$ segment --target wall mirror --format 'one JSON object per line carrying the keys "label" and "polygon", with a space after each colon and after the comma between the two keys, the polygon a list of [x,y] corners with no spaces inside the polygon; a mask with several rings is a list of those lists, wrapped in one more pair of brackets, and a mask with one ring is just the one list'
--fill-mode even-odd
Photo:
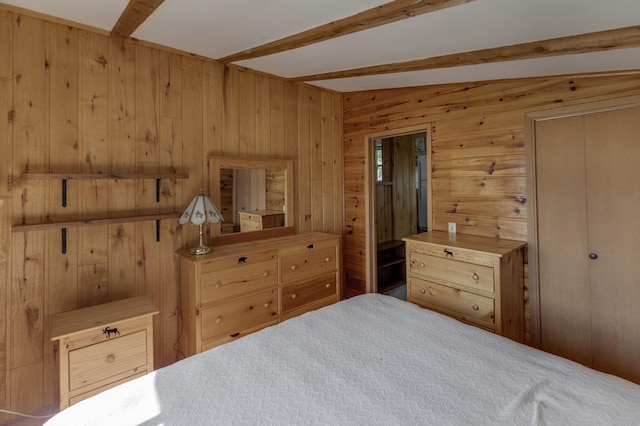
{"label": "wall mirror", "polygon": [[211,245],[248,241],[263,238],[286,235],[294,233],[294,207],[293,160],[264,159],[241,157],[209,156],[210,197],[222,214],[224,222],[211,225],[212,238]]}

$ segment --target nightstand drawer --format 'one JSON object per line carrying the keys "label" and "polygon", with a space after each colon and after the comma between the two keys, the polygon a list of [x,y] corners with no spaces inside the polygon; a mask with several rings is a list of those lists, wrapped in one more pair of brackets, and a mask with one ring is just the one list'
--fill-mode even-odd
{"label": "nightstand drawer", "polygon": [[322,299],[326,297],[336,296],[336,276],[333,274],[317,278],[299,284],[283,287],[282,292],[282,308],[284,314],[299,307]]}
{"label": "nightstand drawer", "polygon": [[149,297],[140,296],[66,312],[54,314],[52,318],[52,340],[58,341],[59,357],[60,409],[128,380],[153,371],[153,316],[159,312]]}
{"label": "nightstand drawer", "polygon": [[336,252],[336,247],[306,249],[300,253],[282,257],[281,262],[282,283],[290,282],[300,278],[304,278],[327,272],[335,271],[338,266]]}
{"label": "nightstand drawer", "polygon": [[202,274],[201,289],[202,305],[209,303],[223,301],[229,298],[253,293],[278,286],[278,264],[276,259],[268,261],[252,264],[244,264],[235,268]]}
{"label": "nightstand drawer", "polygon": [[227,335],[232,336],[243,331],[271,321],[278,321],[279,310],[278,309],[278,289],[268,291],[259,293],[222,304],[209,307],[203,308],[201,313],[202,329],[202,339],[205,340],[219,337]]}
{"label": "nightstand drawer", "polygon": [[69,388],[71,392],[86,386],[95,387],[95,384],[116,376],[123,375],[127,376],[137,374],[140,369],[146,370],[147,356],[147,350],[146,331],[140,331],[129,335],[111,338],[102,342],[69,352]]}
{"label": "nightstand drawer", "polygon": [[495,321],[494,314],[494,299],[467,292],[442,285],[422,280],[414,279],[410,285],[410,298],[415,300],[422,305],[448,314],[466,320],[475,320],[485,324],[490,327],[494,325]]}
{"label": "nightstand drawer", "polygon": [[440,258],[423,254],[422,253],[410,252],[410,273],[421,276],[422,278],[443,283],[449,283],[483,291],[489,293],[494,293],[494,273],[493,268],[479,265],[456,261],[444,258]]}

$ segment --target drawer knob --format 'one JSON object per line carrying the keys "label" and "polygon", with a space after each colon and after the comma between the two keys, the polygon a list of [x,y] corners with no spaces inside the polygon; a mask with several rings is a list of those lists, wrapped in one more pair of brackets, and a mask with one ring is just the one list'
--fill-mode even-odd
{"label": "drawer knob", "polygon": [[291,268],[292,271],[295,271],[296,269],[296,265],[292,265]]}
{"label": "drawer knob", "polygon": [[331,283],[326,283],[325,286],[328,290],[331,286]]}
{"label": "drawer knob", "polygon": [[216,289],[218,289],[222,286],[221,285],[220,283],[216,283],[215,286]]}
{"label": "drawer knob", "polygon": [[220,324],[222,320],[222,317],[220,316],[218,316],[215,321],[217,323],[215,324]]}
{"label": "drawer knob", "polygon": [[330,262],[331,258],[330,260],[330,257],[328,257],[324,260],[327,262]]}
{"label": "drawer knob", "polygon": [[472,277],[475,281],[478,281],[479,279],[479,277],[477,273],[474,273]]}
{"label": "drawer knob", "polygon": [[426,267],[425,263],[423,262],[419,265],[423,268]]}
{"label": "drawer knob", "polygon": [[264,273],[264,277],[268,277],[269,276],[269,272],[267,271],[265,272]]}
{"label": "drawer knob", "polygon": [[472,309],[476,311],[477,311],[479,310],[479,306],[477,304],[473,304],[475,305],[472,305]]}
{"label": "drawer knob", "polygon": [[115,360],[115,355],[113,354],[109,354],[106,359],[108,363],[113,363]]}
{"label": "drawer knob", "polygon": [[426,292],[427,291],[423,288],[421,288],[420,291],[421,294],[425,294]]}
{"label": "drawer knob", "polygon": [[267,308],[271,305],[271,302],[268,302],[264,304],[264,307]]}
{"label": "drawer knob", "polygon": [[292,294],[291,297],[292,299],[296,299],[297,295],[296,294]]}

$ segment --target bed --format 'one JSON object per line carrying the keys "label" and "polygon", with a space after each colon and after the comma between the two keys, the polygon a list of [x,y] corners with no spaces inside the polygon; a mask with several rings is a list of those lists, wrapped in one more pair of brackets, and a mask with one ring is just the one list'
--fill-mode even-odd
{"label": "bed", "polygon": [[71,406],[51,419],[47,425],[122,425],[145,424],[155,425],[246,424],[402,425],[435,424],[439,425],[526,424],[637,425],[640,420],[640,386],[611,375],[600,373],[572,362],[528,347],[389,296],[367,293],[284,322],[230,343],[186,359]]}

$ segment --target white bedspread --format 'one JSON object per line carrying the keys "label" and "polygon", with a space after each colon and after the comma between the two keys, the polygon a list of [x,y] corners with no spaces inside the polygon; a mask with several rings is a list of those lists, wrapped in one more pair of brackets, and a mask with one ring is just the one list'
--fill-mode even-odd
{"label": "white bedspread", "polygon": [[640,386],[527,347],[387,296],[371,294],[353,298],[283,323],[159,370],[70,407],[46,423],[53,425],[130,425],[134,424],[167,425],[235,425],[248,424],[290,425],[311,424],[334,425],[522,425],[526,424],[583,425],[638,425],[640,421]]}

